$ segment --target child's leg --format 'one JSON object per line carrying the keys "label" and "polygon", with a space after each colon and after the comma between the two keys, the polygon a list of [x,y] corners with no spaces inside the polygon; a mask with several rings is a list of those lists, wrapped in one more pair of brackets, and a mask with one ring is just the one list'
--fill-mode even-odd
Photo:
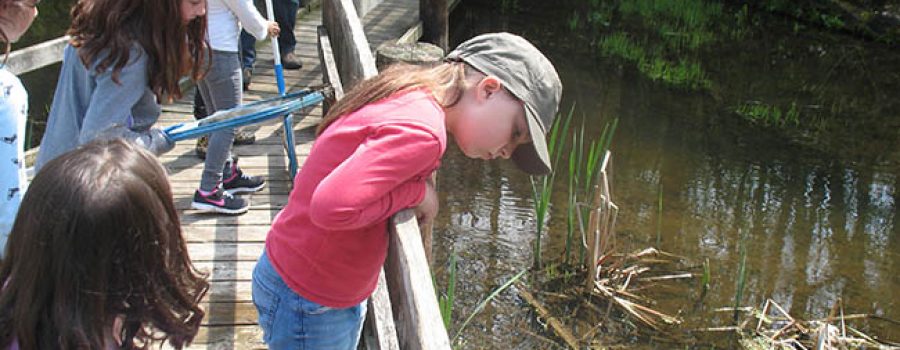
{"label": "child's leg", "polygon": [[[240,104],[242,95],[240,62],[238,53],[214,51],[210,69],[205,78],[200,81],[198,85],[209,115],[219,110],[232,108]],[[222,173],[224,165],[231,155],[231,147],[235,133],[234,128],[220,130],[210,134],[206,158],[199,188],[204,191],[213,191],[222,180]]]}
{"label": "child's leg", "polygon": [[271,349],[319,349],[356,350],[366,312],[366,301],[350,308],[338,309],[322,306],[308,300],[297,294],[286,285],[269,261],[265,251],[254,268],[252,286],[252,296],[259,315],[259,323],[264,331],[264,340]]}

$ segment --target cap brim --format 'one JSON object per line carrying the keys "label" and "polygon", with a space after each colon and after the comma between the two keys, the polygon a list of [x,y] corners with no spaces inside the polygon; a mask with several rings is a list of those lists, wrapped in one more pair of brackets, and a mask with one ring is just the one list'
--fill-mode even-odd
{"label": "cap brim", "polygon": [[516,148],[511,157],[515,164],[523,171],[532,175],[545,175],[551,172],[551,163],[548,149],[545,138],[545,132],[541,127],[538,116],[534,110],[527,104],[524,104],[525,114],[532,142],[529,144],[522,145]]}

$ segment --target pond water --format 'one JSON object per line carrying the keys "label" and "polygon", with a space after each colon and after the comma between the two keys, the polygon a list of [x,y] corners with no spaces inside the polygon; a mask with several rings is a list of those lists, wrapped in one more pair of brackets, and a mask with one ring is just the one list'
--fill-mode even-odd
{"label": "pond water", "polygon": [[[665,2],[681,4],[694,10],[683,13],[653,1],[625,0],[608,2],[511,0],[503,1],[463,1],[451,17],[451,45],[482,32],[507,31],[528,37],[553,60],[564,82],[563,112],[575,106],[576,123],[584,123],[587,133],[597,135],[606,122],[619,119],[612,145],[613,198],[620,208],[617,226],[619,250],[628,252],[656,245],[658,229],[662,250],[688,258],[688,264],[698,265],[709,258],[712,278],[708,294],[701,300],[697,280],[675,284],[671,291],[657,293],[655,308],[685,319],[677,331],[731,325],[731,314],[714,312],[716,308],[733,306],[738,276],[740,232],[747,234],[747,280],[742,305],[761,307],[768,297],[785,307],[793,316],[808,319],[825,317],[840,297],[847,313],[867,313],[900,321],[900,239],[897,196],[900,164],[900,50],[747,10],[697,1]],[[530,179],[510,163],[470,160],[451,147],[438,179],[442,206],[435,228],[434,268],[438,291],[446,289],[449,255],[458,255],[457,285],[451,338],[481,300],[532,262],[535,223]],[[530,349],[554,347],[530,310],[512,290],[507,290],[486,306],[461,335],[462,348]],[[549,232],[543,236],[546,262],[559,261],[564,249],[566,191],[564,170],[557,180],[550,209]],[[900,327],[886,322],[854,322],[863,332],[900,342]],[[734,340],[720,335],[694,337],[696,344],[676,347],[735,348]],[[625,334],[612,341],[636,348],[660,348],[647,337]],[[555,310],[563,320],[576,325],[571,310]],[[660,218],[659,198],[664,199]]]}

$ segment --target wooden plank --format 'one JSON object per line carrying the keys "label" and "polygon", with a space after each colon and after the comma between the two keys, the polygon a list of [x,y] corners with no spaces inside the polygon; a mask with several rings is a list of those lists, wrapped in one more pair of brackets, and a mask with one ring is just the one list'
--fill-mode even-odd
{"label": "wooden plank", "polygon": [[252,277],[252,272],[256,264],[256,260],[247,260],[245,261],[228,262],[218,261],[194,261],[194,266],[202,272],[209,274],[209,281],[213,282],[243,280],[249,281]]}
{"label": "wooden plank", "polygon": [[422,245],[417,221],[412,210],[406,209],[393,216],[391,220],[391,230],[389,250],[385,265],[385,275],[391,295],[391,300],[401,349],[451,349],[447,332],[444,327],[432,282],[431,275]]}
{"label": "wooden plank", "polygon": [[61,62],[64,49],[68,42],[70,36],[63,36],[15,51],[10,53],[5,66],[9,71],[16,75],[28,72],[56,63]]}
{"label": "wooden plank", "polygon": [[[343,85],[342,85],[333,53],[330,38],[328,37],[327,30],[324,26],[317,26],[317,32],[318,36],[317,43],[318,52],[322,67],[323,79],[323,83],[330,85],[334,92],[334,100],[338,100],[342,98],[344,94]],[[332,105],[333,101],[326,103],[326,107]],[[322,113],[328,113],[324,111]]]}
{"label": "wooden plank", "polygon": [[399,349],[399,342],[390,299],[384,270],[382,267],[379,277],[377,286],[373,294],[368,300],[368,304],[366,323],[364,329],[368,331],[369,336],[366,342],[367,349],[373,349],[392,350]]}
{"label": "wooden plank", "polygon": [[[192,344],[185,349],[203,349],[238,349],[242,350],[259,349],[268,349],[263,341],[263,331],[256,325],[235,326],[227,325],[225,326],[201,326]],[[162,349],[172,349],[170,346],[166,345]]]}
{"label": "wooden plank", "polygon": [[351,0],[334,0],[323,2],[323,23],[331,40],[333,50],[342,84],[345,89],[350,89],[365,78],[377,75],[374,58],[355,8]]}
{"label": "wooden plank", "polygon": [[382,0],[353,0],[353,3],[358,15],[362,18],[370,11],[384,1]]}
{"label": "wooden plank", "polygon": [[264,243],[260,242],[242,242],[238,243],[188,243],[187,246],[192,261],[218,261],[222,260],[229,261],[256,261],[260,256],[264,247]]}

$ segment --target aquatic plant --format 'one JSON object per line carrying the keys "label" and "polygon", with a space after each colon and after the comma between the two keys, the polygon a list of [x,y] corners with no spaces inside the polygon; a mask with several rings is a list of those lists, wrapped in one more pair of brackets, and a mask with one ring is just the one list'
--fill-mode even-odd
{"label": "aquatic plant", "polygon": [[464,330],[474,317],[490,302],[498,295],[516,282],[524,276],[528,270],[527,269],[518,273],[490,293],[486,298],[481,301],[465,320],[457,331],[456,335],[452,338],[451,343],[456,343]]}
{"label": "aquatic plant", "polygon": [[637,62],[644,61],[648,55],[641,46],[634,43],[627,37],[625,33],[618,32],[601,39],[598,46],[603,54],[611,56],[618,56],[628,61]]}
{"label": "aquatic plant", "polygon": [[700,280],[701,295],[701,299],[706,295],[710,287],[711,273],[709,258],[705,258],[703,265],[703,273]]}
{"label": "aquatic plant", "polygon": [[766,126],[774,126],[778,127],[791,126],[798,126],[800,123],[800,112],[796,101],[792,102],[789,108],[784,111],[776,105],[769,105],[759,101],[750,101],[738,106],[735,111],[739,115],[745,119],[754,123]]}
{"label": "aquatic plant", "polygon": [[661,231],[662,225],[663,203],[663,185],[661,179],[658,188],[658,205],[656,235],[656,248],[659,249],[661,248]]}
{"label": "aquatic plant", "polygon": [[[555,170],[549,174],[542,176],[537,181],[535,176],[530,177],[533,199],[535,203],[536,225],[536,229],[535,238],[533,244],[533,266],[536,270],[540,269],[542,262],[542,248],[541,246],[542,236],[546,223],[550,200],[552,193],[553,182],[555,178],[556,172]],[[564,117],[555,119],[549,134],[548,151],[551,158],[552,165],[552,169],[557,169],[561,153],[560,150],[565,147],[565,143],[566,137],[561,136],[567,134],[574,110],[574,104],[570,109],[569,113]]]}
{"label": "aquatic plant", "polygon": [[739,229],[740,243],[739,241],[740,251],[740,259],[737,274],[738,277],[734,301],[734,307],[735,311],[733,317],[735,324],[738,322],[739,315],[738,310],[740,309],[743,292],[746,280],[747,246],[747,233],[742,233]]}
{"label": "aquatic plant", "polygon": [[649,77],[654,80],[661,80],[672,85],[687,87],[695,89],[707,89],[711,87],[712,83],[706,76],[706,74],[699,63],[682,60],[674,63],[662,58],[654,58],[651,62],[643,61],[639,63],[639,69]]}
{"label": "aquatic plant", "polygon": [[455,296],[457,277],[457,257],[455,253],[450,256],[449,267],[448,285],[446,291],[438,295],[439,307],[444,325],[445,329],[450,329],[452,317],[453,307],[455,300]]}

